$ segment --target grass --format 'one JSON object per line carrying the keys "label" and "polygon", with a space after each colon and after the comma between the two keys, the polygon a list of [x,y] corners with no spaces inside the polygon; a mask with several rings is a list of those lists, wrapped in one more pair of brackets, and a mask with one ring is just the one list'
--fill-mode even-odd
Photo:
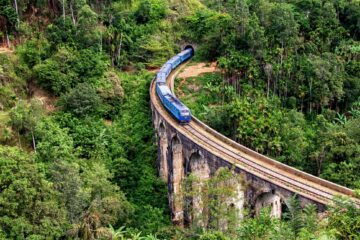
{"label": "grass", "polygon": [[7,123],[10,119],[9,112],[0,111],[0,126],[3,126],[7,124]]}

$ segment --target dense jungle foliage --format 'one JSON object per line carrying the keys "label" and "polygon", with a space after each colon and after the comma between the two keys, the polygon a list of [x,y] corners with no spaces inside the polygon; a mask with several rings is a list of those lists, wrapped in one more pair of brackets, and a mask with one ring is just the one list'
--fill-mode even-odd
{"label": "dense jungle foliage", "polygon": [[[195,79],[201,90],[195,94],[184,86],[184,98],[194,113],[225,134],[250,147],[300,169],[353,188],[360,188],[360,129],[359,31],[360,3],[356,1],[289,0],[285,1],[255,0],[169,0],[96,0],[0,0],[0,38],[4,47],[0,50],[0,239],[225,239],[356,239],[360,237],[360,210],[346,199],[340,199],[321,217],[317,217],[315,206],[309,205],[302,210],[295,196],[289,203],[283,220],[271,218],[267,208],[254,218],[251,209],[236,215],[224,205],[233,192],[231,188],[223,188],[230,179],[235,179],[231,171],[223,169],[205,183],[207,190],[202,192],[209,205],[210,223],[205,229],[195,222],[186,229],[171,226],[166,184],[157,176],[156,161],[157,155],[149,105],[149,86],[154,74],[148,70],[159,66],[179,50],[179,44],[186,42],[198,43],[197,60],[217,61],[221,72]],[[200,194],[195,191],[188,191],[189,199]],[[187,181],[198,181],[190,177]]]}

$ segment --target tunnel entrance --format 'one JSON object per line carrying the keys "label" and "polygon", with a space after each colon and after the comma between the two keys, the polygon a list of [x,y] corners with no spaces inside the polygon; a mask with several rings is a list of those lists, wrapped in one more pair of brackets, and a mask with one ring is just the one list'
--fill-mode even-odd
{"label": "tunnel entrance", "polygon": [[194,47],[191,45],[186,45],[183,50],[192,49],[193,51],[193,56],[195,52],[195,51]]}

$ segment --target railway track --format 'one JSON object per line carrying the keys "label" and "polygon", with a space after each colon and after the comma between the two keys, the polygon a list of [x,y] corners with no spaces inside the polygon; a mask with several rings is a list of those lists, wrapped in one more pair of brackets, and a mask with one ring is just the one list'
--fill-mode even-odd
{"label": "railway track", "polygon": [[[253,151],[227,138],[209,127],[194,117],[192,121],[187,125],[181,125],[175,120],[171,116],[162,105],[156,95],[153,81],[151,87],[151,100],[155,108],[158,112],[166,121],[170,125],[183,135],[202,148],[223,159],[245,171],[274,184],[290,191],[319,203],[327,205],[331,203],[334,196],[339,195],[347,196],[351,198],[360,206],[360,200],[354,197],[354,193],[352,190],[316,177],[283,164],[269,158]],[[175,70],[169,77],[167,82],[174,93],[174,79],[179,72],[186,64],[185,62]]]}
{"label": "railway track", "polygon": [[[304,193],[306,192],[307,197],[313,199],[312,187],[306,184],[302,184],[301,182],[294,180],[283,174],[279,173],[274,174],[274,172],[269,170],[270,169],[265,168],[258,163],[254,162],[242,157],[239,157],[238,153],[232,151],[217,143],[213,141],[207,141],[207,138],[201,134],[201,132],[197,130],[197,128],[190,125],[184,127],[195,137],[202,140],[206,144],[207,144],[221,153],[221,156],[226,156],[234,160],[232,163],[238,166],[243,169],[250,170],[251,167],[251,172],[255,172],[263,176],[267,176],[268,179],[276,179],[277,185],[281,185],[279,183],[284,187],[289,186],[288,182],[291,183],[292,187],[296,187],[300,191]],[[322,203],[326,204],[329,200],[330,201],[333,195],[323,190],[318,190],[316,194],[323,197]]]}

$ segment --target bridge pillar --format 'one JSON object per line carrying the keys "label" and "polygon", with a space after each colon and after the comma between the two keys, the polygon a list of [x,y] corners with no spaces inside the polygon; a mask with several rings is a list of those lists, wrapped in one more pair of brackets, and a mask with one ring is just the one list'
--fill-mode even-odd
{"label": "bridge pillar", "polygon": [[168,167],[167,156],[168,142],[166,134],[166,130],[164,124],[161,122],[159,125],[158,131],[159,139],[159,149],[158,147],[159,155],[158,153],[159,159],[159,174],[162,179],[166,182],[168,181]]}
{"label": "bridge pillar", "polygon": [[195,178],[192,184],[192,192],[196,193],[192,200],[192,213],[191,219],[192,223],[201,228],[206,228],[208,224],[209,219],[209,215],[208,206],[206,206],[207,191],[205,189],[207,180],[210,178],[210,169],[205,158],[198,153],[200,152],[196,152],[191,155],[189,160],[190,164],[190,172]]}
{"label": "bridge pillar", "polygon": [[172,214],[173,212],[172,220],[175,224],[183,226],[184,213],[183,210],[183,197],[181,185],[182,185],[182,180],[184,176],[184,172],[183,147],[178,137],[176,135],[172,140],[171,146],[172,150],[172,171],[171,182],[172,192],[173,196],[170,198],[172,202],[171,204],[172,208]]}
{"label": "bridge pillar", "polygon": [[[243,181],[234,173],[233,180],[229,182],[234,188],[234,195],[228,200],[228,204],[230,211],[233,211],[235,215],[234,219],[238,220],[243,219],[243,215],[245,200],[245,194]],[[223,230],[226,230],[228,224],[226,223]],[[238,225],[235,227],[238,227],[239,222],[238,222],[234,224]]]}
{"label": "bridge pillar", "polygon": [[224,216],[223,218],[219,220],[217,227],[223,231],[230,229],[238,229],[240,221],[243,217],[244,206],[245,202],[245,189],[246,187],[243,175],[239,174],[234,171],[231,171],[231,175],[223,175],[223,170],[228,170],[228,167],[221,167],[215,172],[215,177],[220,177],[216,185],[217,191],[224,191],[220,194],[219,205]]}

